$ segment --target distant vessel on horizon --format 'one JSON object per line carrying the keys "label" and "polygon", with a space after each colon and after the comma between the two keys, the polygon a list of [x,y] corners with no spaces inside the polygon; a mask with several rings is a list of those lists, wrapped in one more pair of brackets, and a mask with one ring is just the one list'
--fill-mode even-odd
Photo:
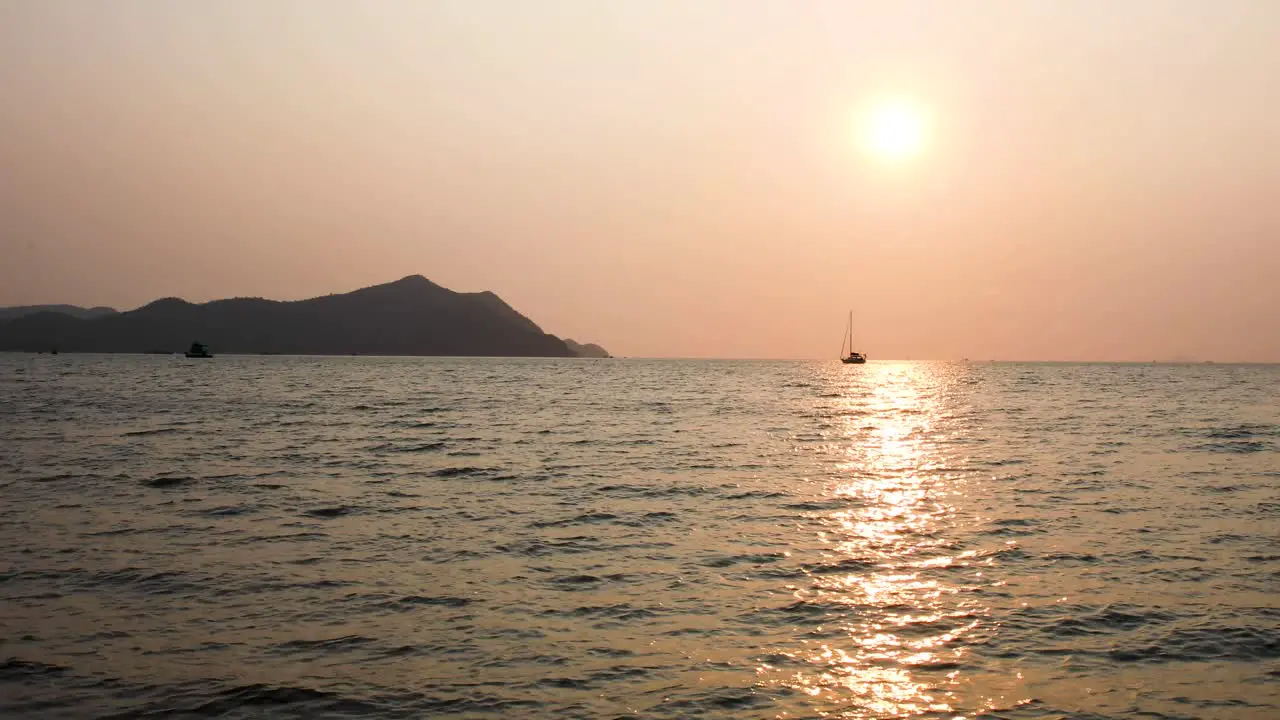
{"label": "distant vessel on horizon", "polygon": [[203,359],[213,358],[213,355],[208,352],[207,346],[197,342],[193,342],[190,348],[185,353],[185,358],[205,358]]}
{"label": "distant vessel on horizon", "polygon": [[[845,364],[864,364],[868,361],[866,355],[853,349],[852,311],[850,311],[846,330],[841,349],[841,361]],[[846,355],[846,341],[847,340],[848,351]]]}

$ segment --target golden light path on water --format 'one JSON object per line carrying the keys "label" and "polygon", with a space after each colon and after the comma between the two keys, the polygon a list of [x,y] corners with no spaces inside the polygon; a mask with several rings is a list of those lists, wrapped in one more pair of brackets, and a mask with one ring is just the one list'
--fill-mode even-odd
{"label": "golden light path on water", "polygon": [[963,408],[948,406],[948,378],[938,376],[936,367],[908,364],[871,365],[834,374],[838,434],[820,450],[830,458],[830,480],[823,485],[826,497],[844,507],[814,515],[824,571],[811,573],[809,587],[794,587],[796,602],[829,610],[833,623],[814,628],[796,649],[782,653],[793,666],[798,663],[805,669],[785,675],[766,663],[756,671],[767,682],[808,695],[807,709],[824,717],[855,718],[909,717],[919,715],[963,716],[958,699],[971,711],[1018,704],[1011,697],[975,698],[964,672],[970,643],[991,630],[984,625],[989,613],[975,589],[993,583],[984,576],[984,551],[962,548],[956,538],[963,533],[955,504],[969,491],[963,457],[954,442],[966,429]]}

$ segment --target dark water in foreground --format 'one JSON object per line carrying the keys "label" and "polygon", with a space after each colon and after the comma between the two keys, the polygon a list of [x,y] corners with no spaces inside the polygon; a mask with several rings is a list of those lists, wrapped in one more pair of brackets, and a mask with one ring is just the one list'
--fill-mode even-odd
{"label": "dark water in foreground", "polygon": [[0,710],[5,717],[224,717],[941,718],[1278,718],[1280,707],[1280,366],[981,365],[635,361],[109,357],[9,355],[0,358]]}

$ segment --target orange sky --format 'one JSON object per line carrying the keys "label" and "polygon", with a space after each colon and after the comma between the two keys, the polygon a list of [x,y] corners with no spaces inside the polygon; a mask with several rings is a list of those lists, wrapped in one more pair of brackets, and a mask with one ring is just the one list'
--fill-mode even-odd
{"label": "orange sky", "polygon": [[[0,305],[62,302],[133,307],[166,294],[197,301],[239,294],[291,299],[350,289],[419,273],[456,290],[491,289],[552,333],[601,344],[626,356],[835,357],[847,310],[853,308],[860,347],[874,358],[1280,360],[1280,3],[1264,0],[992,0],[984,3],[769,0],[380,0],[221,0],[211,3],[134,0],[0,0]],[[858,152],[854,111],[889,96],[907,96],[931,108],[929,147],[912,161],[890,166]]]}

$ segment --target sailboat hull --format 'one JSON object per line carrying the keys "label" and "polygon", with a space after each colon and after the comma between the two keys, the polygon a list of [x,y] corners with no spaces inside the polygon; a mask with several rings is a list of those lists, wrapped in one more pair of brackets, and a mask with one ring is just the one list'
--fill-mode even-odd
{"label": "sailboat hull", "polygon": [[847,364],[866,364],[866,357],[846,357],[842,359],[842,363]]}

